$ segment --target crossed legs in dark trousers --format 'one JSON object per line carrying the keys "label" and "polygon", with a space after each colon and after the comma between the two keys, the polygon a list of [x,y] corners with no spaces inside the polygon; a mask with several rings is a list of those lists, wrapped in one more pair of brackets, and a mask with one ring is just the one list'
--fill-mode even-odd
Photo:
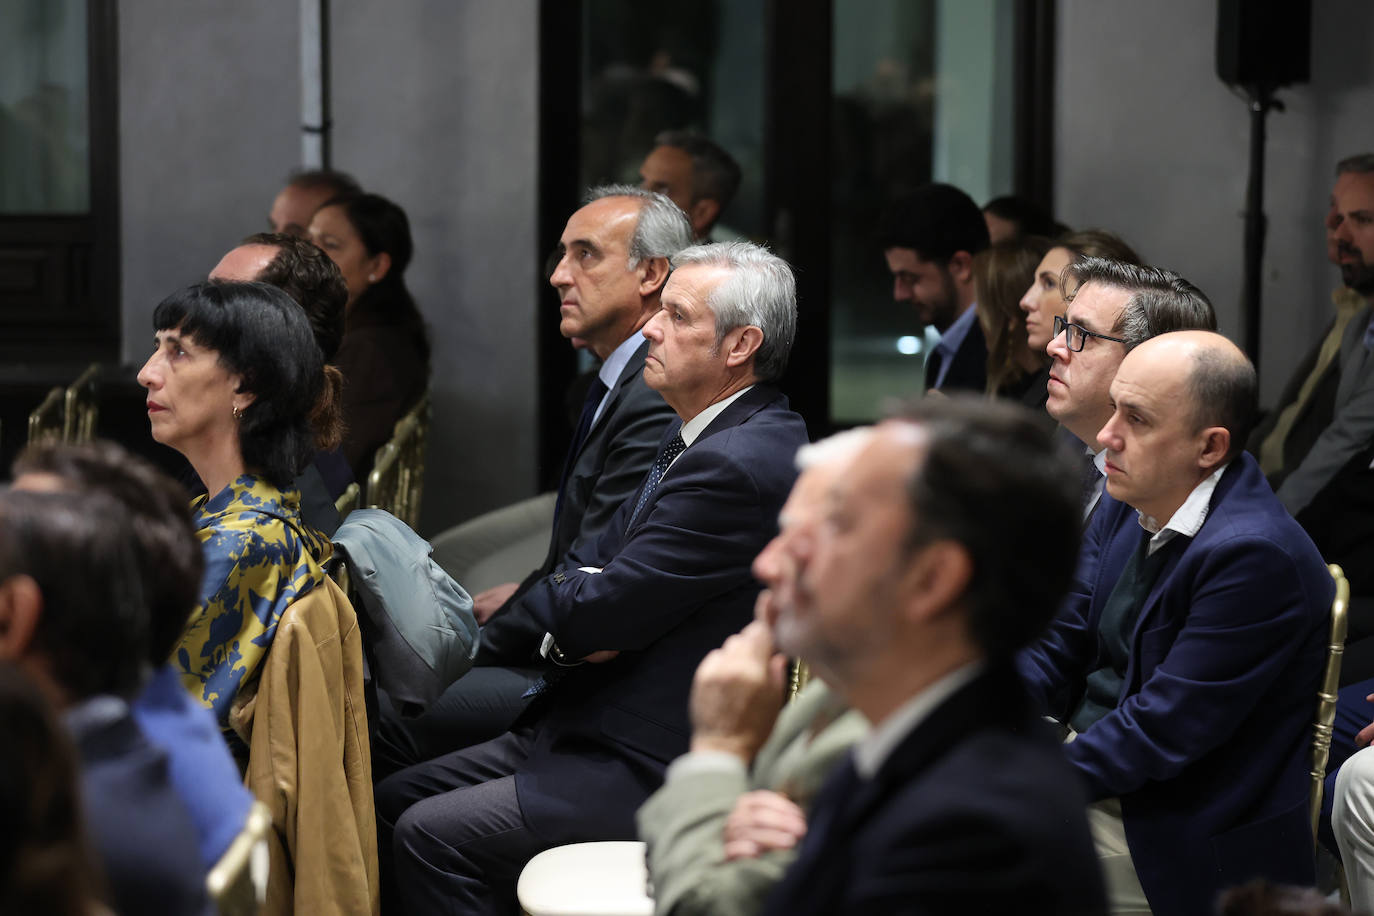
{"label": "crossed legs in dark trousers", "polygon": [[534,739],[532,726],[523,726],[497,738],[402,770],[376,785],[376,806],[379,848],[383,877],[383,911],[392,914],[486,914],[517,913],[515,885],[521,869],[535,854],[549,847],[528,829],[517,798],[514,773],[525,760]]}

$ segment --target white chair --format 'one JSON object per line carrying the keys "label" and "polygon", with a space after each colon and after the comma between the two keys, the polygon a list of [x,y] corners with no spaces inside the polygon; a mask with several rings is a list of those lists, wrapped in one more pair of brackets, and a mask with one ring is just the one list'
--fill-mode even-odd
{"label": "white chair", "polygon": [[645,863],[645,846],[642,842],[619,841],[571,844],[544,851],[533,858],[522,871],[517,884],[517,899],[526,916],[653,916],[653,902],[647,892],[648,875]]}

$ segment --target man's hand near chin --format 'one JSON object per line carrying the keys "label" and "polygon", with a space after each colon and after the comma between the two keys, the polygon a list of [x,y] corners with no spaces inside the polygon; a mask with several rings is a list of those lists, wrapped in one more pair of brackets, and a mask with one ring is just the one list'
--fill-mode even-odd
{"label": "man's hand near chin", "polygon": [[765,624],[756,620],[739,633],[729,638],[722,647],[709,653],[697,669],[691,692],[689,707],[693,729],[691,750],[725,752],[738,756],[748,766],[771,732],[784,699],[786,658],[774,650],[771,633]]}

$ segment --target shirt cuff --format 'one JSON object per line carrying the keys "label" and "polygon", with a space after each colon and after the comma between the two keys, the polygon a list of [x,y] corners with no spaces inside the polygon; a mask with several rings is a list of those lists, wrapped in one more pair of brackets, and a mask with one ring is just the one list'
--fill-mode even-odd
{"label": "shirt cuff", "polygon": [[748,771],[745,763],[739,756],[723,751],[695,751],[686,754],[676,759],[669,767],[666,776],[666,780],[689,777],[693,775],[712,773],[735,773],[743,775]]}

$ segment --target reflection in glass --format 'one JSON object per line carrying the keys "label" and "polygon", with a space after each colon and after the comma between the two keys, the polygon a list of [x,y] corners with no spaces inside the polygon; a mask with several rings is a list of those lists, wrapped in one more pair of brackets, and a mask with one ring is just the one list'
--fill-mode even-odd
{"label": "reflection in glass", "polygon": [[1012,189],[1011,0],[848,0],[833,6],[833,138],[832,177],[831,420],[838,424],[868,422],[880,416],[886,399],[920,392],[925,358],[939,337],[933,330],[920,327],[909,307],[892,302],[892,282],[872,233],[886,202],[928,181],[946,181],[962,188],[979,203]]}
{"label": "reflection in glass", "polygon": [[7,0],[0,4],[0,213],[80,213],[89,210],[89,162],[86,1],[82,0]]}
{"label": "reflection in glass", "polygon": [[762,56],[764,21],[763,0],[688,0],[668,5],[643,4],[632,0],[585,0],[584,9],[582,128],[580,175],[582,187],[612,181],[640,184],[639,167],[660,131],[687,128],[719,143],[741,166],[744,177],[739,191],[712,236],[760,237],[763,233],[762,190],[764,106]]}

